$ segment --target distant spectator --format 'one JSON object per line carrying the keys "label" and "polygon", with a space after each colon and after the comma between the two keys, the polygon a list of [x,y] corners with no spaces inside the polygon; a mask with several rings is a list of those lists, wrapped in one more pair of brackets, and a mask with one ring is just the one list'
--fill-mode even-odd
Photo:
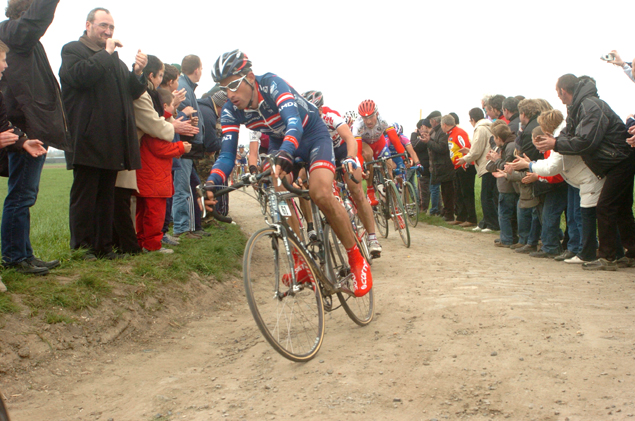
{"label": "distant spectator", "polygon": [[509,121],[508,126],[513,134],[516,135],[519,133],[521,124],[520,121],[518,109],[518,105],[519,101],[513,97],[507,97],[503,102],[503,114],[505,117],[505,119]]}
{"label": "distant spectator", "polygon": [[[38,139],[44,142],[44,148],[51,146],[64,150],[70,149],[70,141],[65,125],[65,114],[61,103],[59,85],[52,71],[45,51],[40,39],[47,31],[53,20],[58,0],[9,0],[5,15],[10,19],[0,23],[0,39],[11,49],[3,51],[8,65],[0,84],[8,112],[8,119],[31,139]],[[1,227],[2,258],[3,264],[22,273],[45,274],[51,269],[60,265],[58,260],[45,262],[35,257],[30,240],[30,208],[36,203],[42,169],[45,161],[45,154],[40,154],[35,157],[18,148],[7,151],[4,159],[8,161],[8,192],[4,202]]]}
{"label": "distant spectator", "polygon": [[472,163],[476,166],[477,174],[481,179],[481,205],[483,214],[483,218],[473,230],[479,231],[489,232],[493,230],[499,230],[498,219],[498,199],[496,187],[496,180],[491,173],[487,172],[487,154],[490,150],[491,122],[485,119],[482,111],[478,108],[474,108],[469,112],[470,122],[474,128],[474,133],[472,137],[471,148],[465,151],[465,155],[457,162],[462,165],[466,163]]}
{"label": "distant spectator", "polygon": [[448,143],[450,151],[450,156],[454,165],[455,179],[454,177],[455,189],[455,208],[456,220],[448,224],[453,225],[458,225],[465,228],[476,226],[477,222],[474,194],[474,184],[476,173],[474,165],[459,161],[464,155],[462,153],[470,149],[470,142],[468,134],[462,129],[455,124],[455,119],[450,115],[446,115],[441,120],[441,128],[448,136]]}
{"label": "distant spectator", "polygon": [[74,177],[70,195],[70,215],[71,249],[87,248],[89,252],[84,256],[88,260],[93,260],[97,257],[111,259],[118,257],[113,251],[114,192],[118,171],[140,169],[141,163],[132,101],[141,96],[146,90],[146,79],[142,73],[148,58],[139,49],[132,72],[119,58],[116,49],[122,45],[119,40],[113,39],[114,21],[109,11],[101,7],[91,11],[87,17],[86,30],[79,40],[68,43],[62,48],[62,62],[60,73],[64,102],[74,143],[73,153],[68,156]]}
{"label": "distant spectator", "polygon": [[194,55],[187,55],[183,60],[181,65],[182,73],[179,80],[179,89],[186,89],[186,99],[179,105],[179,112],[189,107],[193,108],[199,120],[198,124],[202,130],[196,135],[192,137],[183,137],[182,139],[192,144],[191,151],[181,157],[179,168],[175,169],[174,178],[174,186],[175,190],[172,213],[174,221],[173,228],[174,235],[178,237],[182,235],[192,238],[202,238],[194,233],[196,227],[195,222],[194,197],[196,193],[192,191],[190,181],[193,169],[193,160],[204,158],[204,145],[203,140],[205,135],[204,131],[205,123],[204,118],[199,112],[199,106],[196,98],[195,91],[202,76],[202,64],[200,58]]}
{"label": "distant spectator", "polygon": [[[418,190],[420,209],[421,212],[427,213],[430,206],[431,193],[430,176],[430,163],[428,147],[430,125],[429,121],[422,119],[417,124],[417,130],[411,134],[411,143],[416,153],[423,168],[423,172],[419,176],[419,183]],[[439,189],[437,185],[436,192],[436,212],[438,214]],[[434,205],[431,209],[431,214],[433,214],[432,209],[435,209]]]}
{"label": "distant spectator", "polygon": [[446,222],[454,221],[454,199],[455,195],[454,186],[454,165],[451,160],[448,148],[448,135],[442,131],[440,123],[442,116],[439,111],[434,111],[425,119],[429,120],[432,127],[428,144],[430,159],[431,184],[440,186],[443,202],[443,210],[441,215]]}
{"label": "distant spectator", "polygon": [[510,121],[506,119],[503,113],[503,103],[506,98],[502,95],[495,95],[490,97],[485,107],[488,116],[491,121],[495,121],[500,119],[504,120],[507,124]]}
{"label": "distant spectator", "polygon": [[487,170],[492,173],[497,179],[497,189],[499,193],[498,212],[500,231],[500,241],[494,244],[500,247],[510,247],[518,243],[517,220],[517,208],[519,196],[514,187],[513,183],[503,176],[497,177],[504,169],[506,164],[514,161],[515,157],[515,136],[507,124],[502,120],[498,120],[492,124],[491,128],[498,150],[489,152],[487,156]]}

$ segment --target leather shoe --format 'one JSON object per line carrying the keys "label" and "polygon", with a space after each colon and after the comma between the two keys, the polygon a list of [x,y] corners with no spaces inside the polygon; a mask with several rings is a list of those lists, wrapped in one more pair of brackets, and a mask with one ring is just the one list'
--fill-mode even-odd
{"label": "leather shoe", "polygon": [[17,273],[36,275],[47,275],[49,272],[48,268],[44,267],[39,267],[34,265],[28,261],[25,260],[15,264],[7,266],[7,268],[14,269]]}
{"label": "leather shoe", "polygon": [[54,260],[46,262],[33,256],[29,259],[26,260],[33,265],[33,266],[46,268],[48,269],[52,269],[60,266],[60,261],[58,260]]}
{"label": "leather shoe", "polygon": [[540,251],[531,252],[529,253],[530,257],[541,258],[552,258],[552,259],[560,255],[556,253],[548,253],[542,250]]}
{"label": "leather shoe", "polygon": [[460,224],[458,225],[464,228],[467,228],[476,226],[476,224],[468,221]]}
{"label": "leather shoe", "polygon": [[527,244],[522,247],[518,248],[514,250],[516,253],[527,254],[537,251],[537,246],[533,245],[529,245]]}
{"label": "leather shoe", "polygon": [[447,223],[449,224],[447,225],[459,225],[465,223],[465,221],[461,221],[455,220]]}
{"label": "leather shoe", "polygon": [[554,258],[555,261],[562,261],[573,258],[576,254],[567,249],[562,253]]}

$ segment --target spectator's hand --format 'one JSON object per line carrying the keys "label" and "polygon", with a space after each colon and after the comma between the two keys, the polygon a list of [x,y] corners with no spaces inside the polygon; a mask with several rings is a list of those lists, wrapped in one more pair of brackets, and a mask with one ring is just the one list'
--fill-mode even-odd
{"label": "spectator's hand", "polygon": [[458,159],[456,164],[462,166],[466,164],[466,162],[464,158],[459,158],[461,159]]}
{"label": "spectator's hand", "polygon": [[40,140],[34,139],[28,139],[23,145],[23,149],[29,153],[32,157],[38,157],[46,154],[47,150],[42,146],[44,144]]}
{"label": "spectator's hand", "polygon": [[496,178],[505,178],[507,175],[507,173],[499,169],[499,170],[496,171],[491,174]]}
{"label": "spectator's hand", "polygon": [[500,159],[501,158],[501,154],[500,153],[493,150],[490,150],[485,158],[491,161],[496,161]]}
{"label": "spectator's hand", "polygon": [[533,143],[538,150],[543,153],[549,150],[554,150],[556,143],[556,139],[551,135],[544,135],[542,136],[537,136],[533,141]]}
{"label": "spectator's hand", "polygon": [[14,133],[13,129],[11,129],[4,132],[0,133],[0,148],[2,148],[15,144],[19,138],[19,136]]}
{"label": "spectator's hand", "polygon": [[464,155],[468,154],[470,151],[470,149],[468,148],[463,148],[459,150],[459,154],[460,153]]}
{"label": "spectator's hand", "polygon": [[422,142],[427,143],[430,141],[430,137],[429,133],[425,133],[421,136],[419,136],[419,138]]}
{"label": "spectator's hand", "polygon": [[628,133],[632,135],[635,135],[635,125],[633,126],[628,129]]}
{"label": "spectator's hand", "polygon": [[612,50],[610,53],[614,55],[614,59],[611,61],[608,62],[617,66],[621,67],[625,64],[616,50]]}
{"label": "spectator's hand", "polygon": [[136,56],[135,61],[134,71],[137,76],[140,76],[147,65],[148,61],[147,55],[145,54],[139,49]]}
{"label": "spectator's hand", "polygon": [[188,153],[190,152],[192,148],[192,144],[191,144],[188,142],[183,142],[184,149],[184,153]]}
{"label": "spectator's hand", "polygon": [[197,127],[193,127],[188,121],[183,121],[184,116],[180,118],[172,121],[175,131],[178,134],[188,136],[194,136],[199,133],[199,129]]}
{"label": "spectator's hand", "polygon": [[192,106],[188,106],[182,109],[184,110],[180,111],[188,117],[191,117],[194,112],[196,112],[196,111]]}
{"label": "spectator's hand", "polygon": [[521,180],[523,184],[530,184],[535,182],[538,181],[538,175],[534,173],[527,173],[527,175]]}
{"label": "spectator's hand", "polygon": [[511,174],[514,170],[510,165],[509,163],[507,164],[505,164],[503,172],[505,172],[507,174]]}
{"label": "spectator's hand", "polygon": [[198,127],[199,122],[199,118],[197,117],[191,117],[190,124],[194,127]]}
{"label": "spectator's hand", "polygon": [[519,157],[512,162],[506,165],[513,169],[517,171],[527,169],[529,168],[529,164],[530,162],[526,155],[523,158]]}
{"label": "spectator's hand", "polygon": [[114,52],[116,48],[120,48],[124,46],[123,45],[119,40],[113,38],[109,38],[106,43],[106,45],[105,49],[108,53],[112,55]]}
{"label": "spectator's hand", "polygon": [[185,100],[186,96],[186,89],[184,88],[180,90],[176,90],[172,93],[174,97],[173,102],[174,107],[176,108]]}

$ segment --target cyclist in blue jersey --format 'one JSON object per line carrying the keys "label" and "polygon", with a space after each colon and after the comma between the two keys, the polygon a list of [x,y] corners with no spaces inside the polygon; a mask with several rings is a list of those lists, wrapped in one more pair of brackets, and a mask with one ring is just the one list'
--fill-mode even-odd
{"label": "cyclist in blue jersey", "polygon": [[[281,78],[271,73],[255,76],[251,68],[253,63],[239,49],[224,54],[217,59],[212,74],[213,78],[228,95],[229,100],[224,106],[220,117],[224,137],[219,157],[212,170],[207,182],[214,185],[222,185],[234,166],[240,125],[245,125],[248,129],[264,133],[270,136],[269,153],[275,156],[275,176],[279,178],[291,173],[296,159],[308,163],[311,180],[309,189],[311,198],[326,216],[346,250],[354,279],[355,296],[364,296],[372,287],[372,277],[369,264],[363,257],[355,242],[354,234],[346,211],[337,201],[332,192],[335,168],[332,139],[315,106],[306,100]],[[215,204],[214,193],[209,190],[207,204],[209,210]]]}

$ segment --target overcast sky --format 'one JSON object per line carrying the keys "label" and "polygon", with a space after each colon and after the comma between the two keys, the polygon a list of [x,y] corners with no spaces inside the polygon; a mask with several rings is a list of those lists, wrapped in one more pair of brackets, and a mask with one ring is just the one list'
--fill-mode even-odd
{"label": "overcast sky", "polygon": [[124,43],[119,55],[127,63],[132,63],[138,49],[157,56],[166,63],[179,63],[186,54],[198,54],[203,62],[203,76],[197,92],[199,96],[212,87],[211,70],[217,56],[238,47],[250,57],[256,75],[272,72],[282,77],[301,93],[313,89],[323,91],[326,105],[343,113],[354,109],[364,99],[373,99],[379,106],[380,114],[390,122],[399,122],[410,133],[421,115],[438,109],[444,114],[454,111],[460,116],[462,126],[469,126],[467,114],[471,108],[480,106],[480,98],[487,94],[523,95],[529,98],[545,97],[554,107],[567,111],[556,97],[555,82],[563,74],[590,75],[596,79],[600,95],[623,118],[635,111],[635,85],[618,68],[598,60],[600,56],[616,48],[628,62],[635,57],[634,27],[630,23],[629,3],[624,1],[604,1],[597,3],[551,0],[496,2],[452,1],[340,1],[322,0],[318,2],[288,1],[164,1],[105,0],[99,4],[84,0],[61,0],[53,23],[42,40],[55,74],[59,71],[61,47],[66,43],[78,39],[84,30],[87,12],[97,6],[109,8],[115,21],[115,37]]}

